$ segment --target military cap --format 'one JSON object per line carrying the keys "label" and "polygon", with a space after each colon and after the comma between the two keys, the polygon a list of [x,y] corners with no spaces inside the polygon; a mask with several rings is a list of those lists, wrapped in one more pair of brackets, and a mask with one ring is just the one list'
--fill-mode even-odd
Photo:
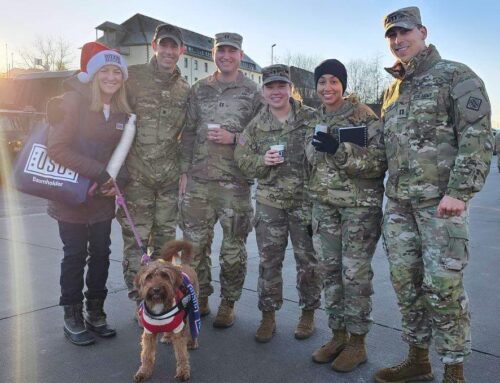
{"label": "military cap", "polygon": [[183,39],[181,31],[178,27],[170,24],[161,24],[157,26],[154,34],[153,41],[158,42],[165,38],[170,38],[176,42],[179,46],[183,45]]}
{"label": "military cap", "polygon": [[290,72],[289,67],[283,64],[274,64],[276,65],[271,65],[263,68],[262,71],[263,85],[265,85],[272,82],[279,81],[291,83],[290,76]]}
{"label": "military cap", "polygon": [[419,8],[413,6],[399,9],[385,16],[383,21],[385,33],[387,37],[387,32],[394,27],[400,27],[406,29],[412,29],[418,25],[422,25],[420,13]]}
{"label": "military cap", "polygon": [[215,35],[215,43],[214,47],[216,47],[226,45],[232,46],[236,48],[241,50],[242,46],[242,40],[243,40],[242,36],[236,33],[227,32],[223,32]]}

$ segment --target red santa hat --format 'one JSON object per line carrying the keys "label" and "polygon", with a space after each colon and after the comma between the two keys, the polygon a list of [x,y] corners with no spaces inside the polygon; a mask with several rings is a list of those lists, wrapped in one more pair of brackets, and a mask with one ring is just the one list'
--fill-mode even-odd
{"label": "red santa hat", "polygon": [[117,52],[98,42],[88,42],[82,48],[80,66],[81,71],[77,76],[80,82],[84,83],[88,83],[92,80],[94,75],[105,65],[114,65],[120,68],[123,74],[124,81],[128,78],[128,74],[127,65],[123,57]]}

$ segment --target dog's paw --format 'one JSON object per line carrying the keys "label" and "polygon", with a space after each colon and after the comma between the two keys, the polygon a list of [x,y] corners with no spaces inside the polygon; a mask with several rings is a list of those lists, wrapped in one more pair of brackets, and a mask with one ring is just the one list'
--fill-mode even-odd
{"label": "dog's paw", "polygon": [[176,379],[180,381],[188,381],[190,378],[190,372],[189,368],[177,368],[177,372],[175,376]]}
{"label": "dog's paw", "polygon": [[147,380],[151,377],[152,374],[149,372],[144,371],[141,367],[137,372],[134,377],[134,381],[137,382],[143,382]]}
{"label": "dog's paw", "polygon": [[190,350],[195,350],[199,348],[199,344],[197,340],[191,340],[193,339],[189,340],[187,344],[187,348]]}
{"label": "dog's paw", "polygon": [[163,333],[163,335],[160,339],[160,342],[166,344],[170,344],[172,343],[170,334],[168,333]]}

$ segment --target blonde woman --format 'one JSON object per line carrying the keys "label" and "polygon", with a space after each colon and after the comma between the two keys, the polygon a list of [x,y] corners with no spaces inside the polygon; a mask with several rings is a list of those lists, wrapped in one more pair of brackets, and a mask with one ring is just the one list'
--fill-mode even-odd
{"label": "blonde woman", "polygon": [[[111,337],[117,333],[108,326],[103,306],[107,293],[106,284],[109,266],[111,223],[115,213],[115,205],[113,180],[106,170],[107,163],[120,139],[130,111],[126,97],[124,83],[128,75],[126,63],[120,54],[99,43],[92,42],[83,45],[81,57],[81,73],[65,82],[66,93],[50,102],[48,106],[48,117],[51,124],[48,142],[48,152],[51,159],[64,166],[95,182],[97,191],[82,205],[71,205],[56,201],[49,201],[48,214],[58,221],[60,237],[63,243],[64,256],[61,265],[60,283],[61,287],[60,305],[64,307],[64,334],[75,345],[88,345],[94,342],[93,333],[102,337]],[[84,271],[87,264],[87,271],[84,282]],[[86,307],[83,311],[83,299]]]}

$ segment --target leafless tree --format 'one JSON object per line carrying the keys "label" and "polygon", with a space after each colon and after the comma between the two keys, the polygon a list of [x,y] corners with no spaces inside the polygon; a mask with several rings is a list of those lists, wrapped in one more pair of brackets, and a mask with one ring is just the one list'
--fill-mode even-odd
{"label": "leafless tree", "polygon": [[300,53],[293,53],[288,51],[281,57],[276,57],[275,62],[288,65],[289,66],[293,66],[309,71],[313,72],[315,67],[322,61],[321,57],[317,55],[308,55]]}
{"label": "leafless tree", "polygon": [[40,68],[40,65],[45,70],[64,70],[68,68],[68,64],[72,62],[73,58],[71,45],[61,37],[56,39],[49,37],[37,37],[30,48],[19,51],[19,55],[27,68]]}
{"label": "leafless tree", "polygon": [[357,59],[349,61],[346,66],[348,77],[348,81],[347,92],[357,94],[361,102],[368,103],[381,103],[383,92],[390,82],[390,77],[384,70],[381,63],[381,56],[378,54],[371,58],[365,59]]}

